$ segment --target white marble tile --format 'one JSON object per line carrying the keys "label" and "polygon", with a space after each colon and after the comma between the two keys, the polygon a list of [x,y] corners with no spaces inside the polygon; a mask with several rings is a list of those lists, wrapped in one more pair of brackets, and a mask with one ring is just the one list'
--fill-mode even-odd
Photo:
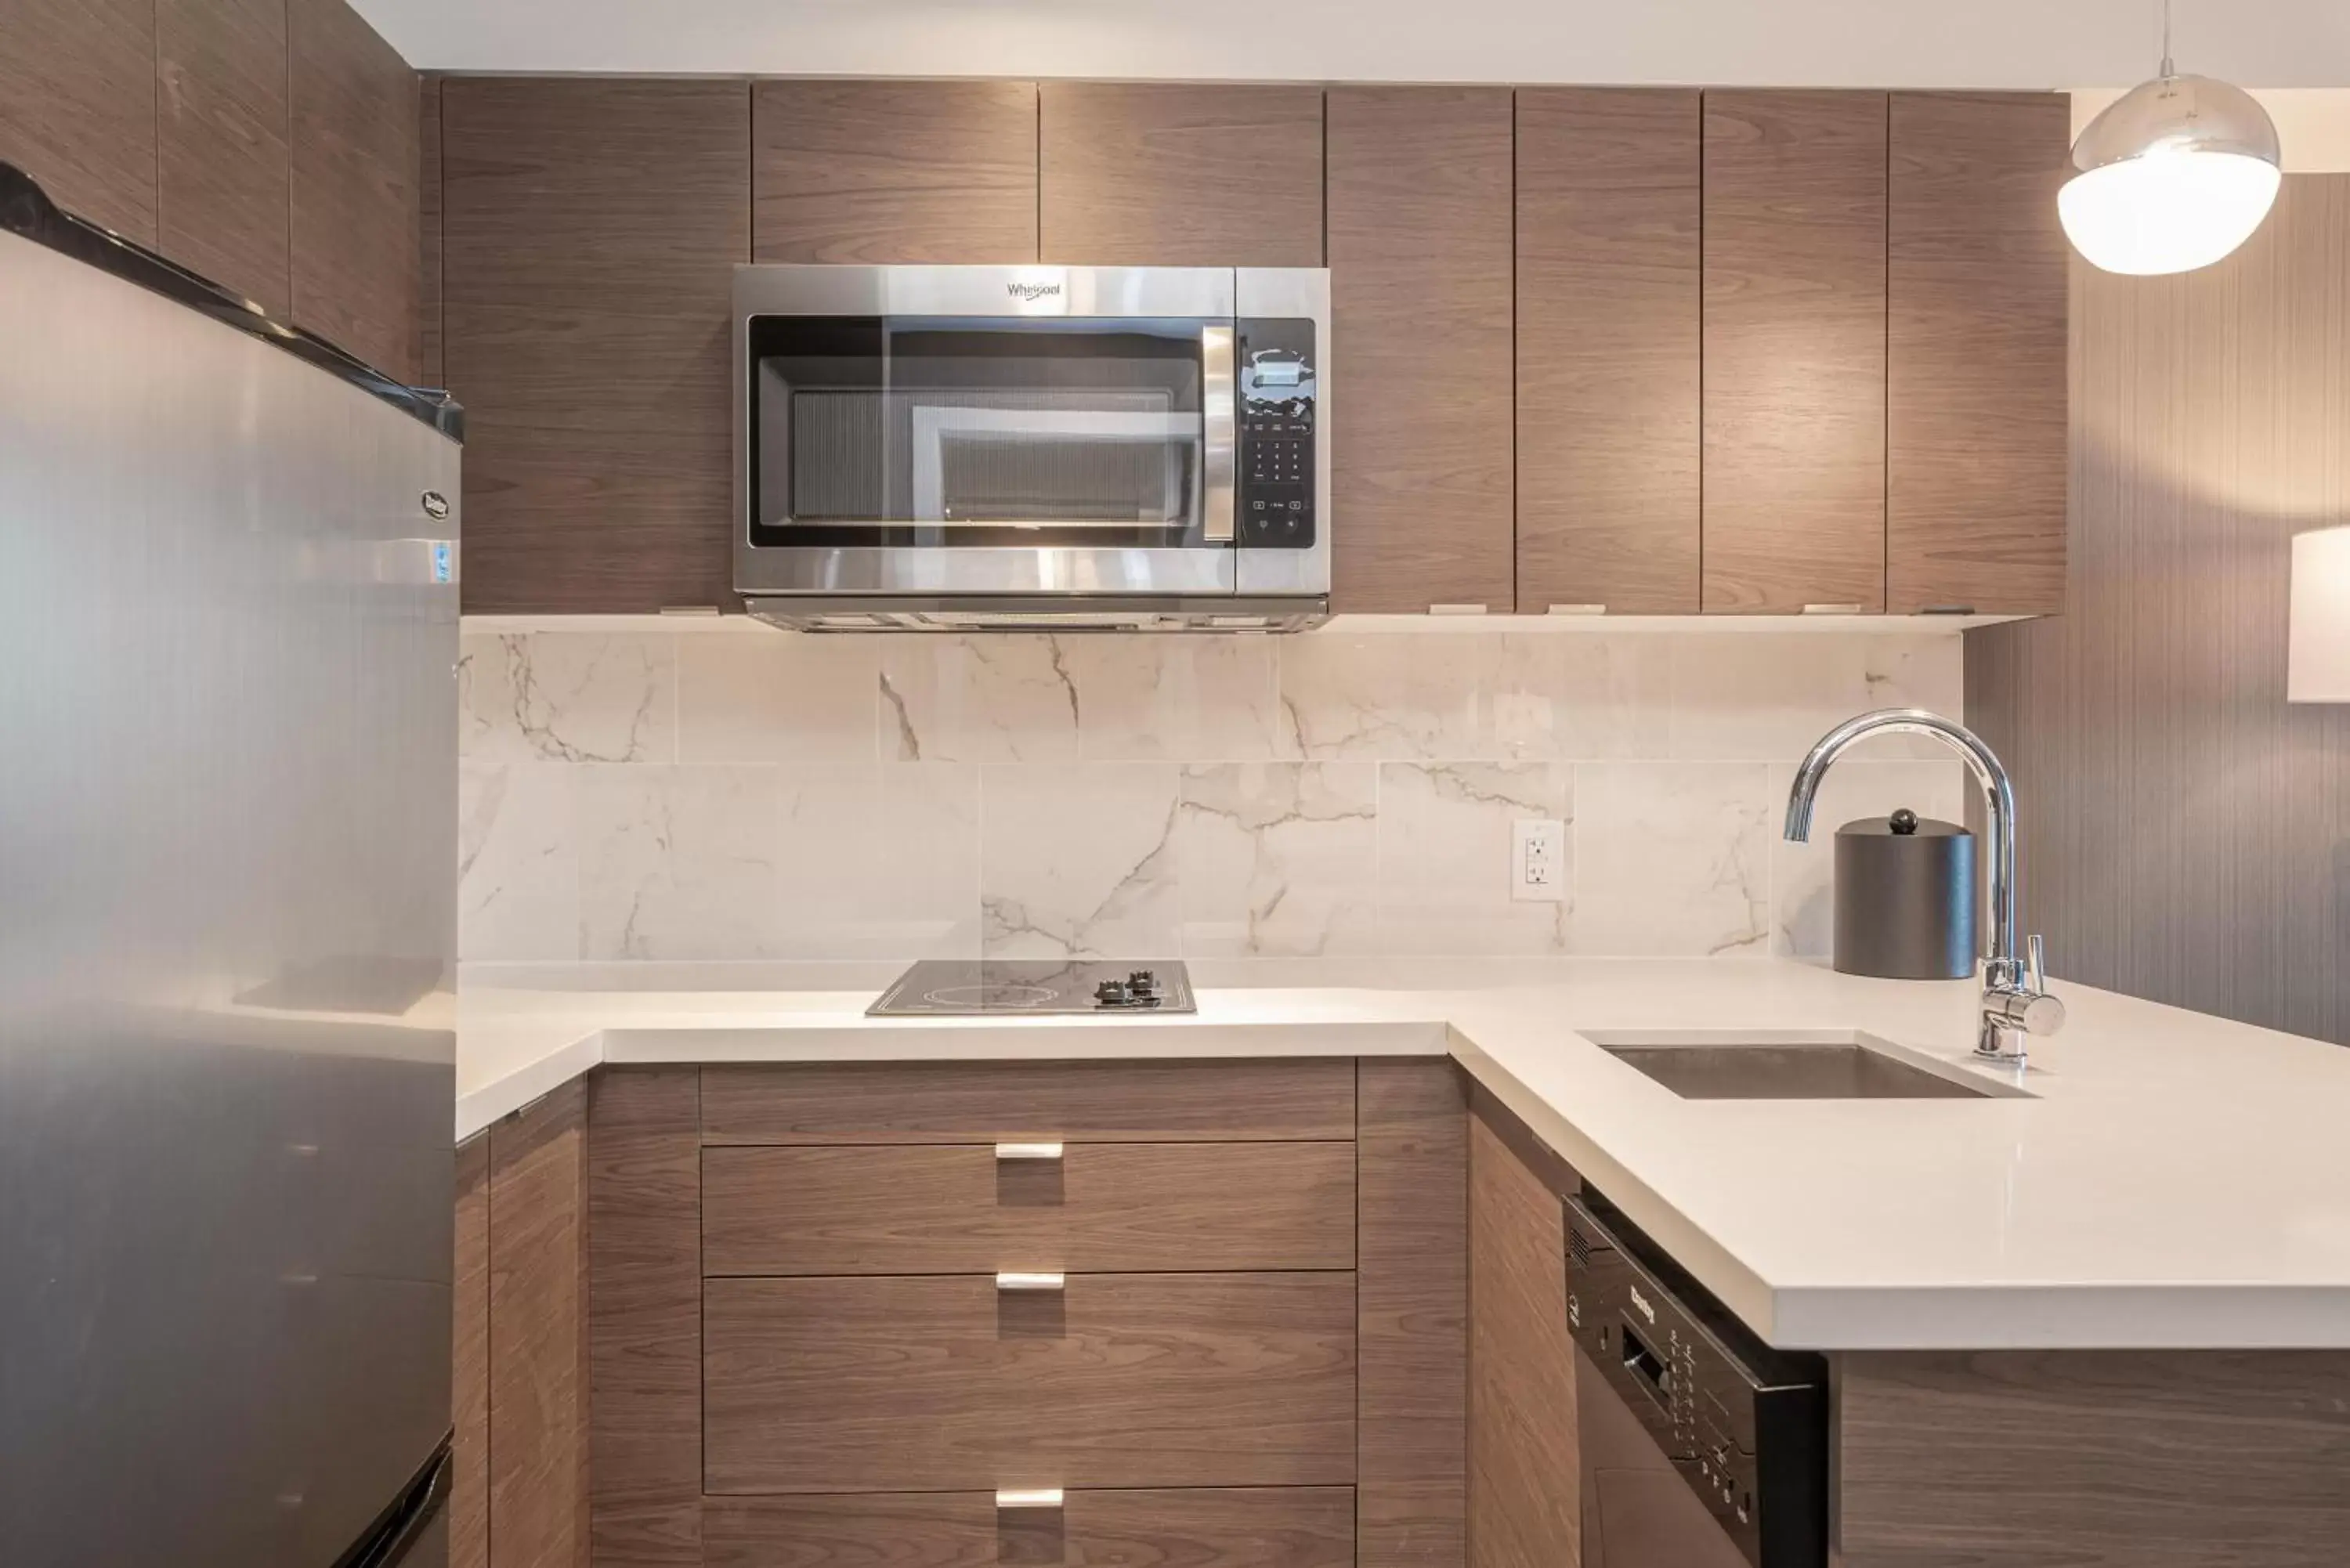
{"label": "white marble tile", "polygon": [[1275,639],[1263,637],[1139,634],[1056,638],[1076,695],[1080,753],[1088,761],[1250,761],[1274,757],[1277,722]]}
{"label": "white marble tile", "polygon": [[668,763],[675,757],[675,638],[656,634],[550,632],[463,636],[460,658],[460,755],[475,762]]}
{"label": "white marble tile", "polygon": [[[1852,759],[1836,763],[1823,779],[1815,802],[1812,836],[1805,844],[1788,843],[1774,826],[1771,846],[1773,911],[1773,951],[1784,955],[1826,960],[1832,955],[1834,841],[1838,826],[1856,819],[1885,816],[1904,806],[1922,816],[1964,825],[1967,782],[1965,764],[1958,761]],[[1772,799],[1783,804],[1792,782],[1793,764],[1779,764],[1771,769]]]}
{"label": "white marble tile", "polygon": [[1064,650],[1067,639],[1029,634],[894,637],[881,650],[881,742],[883,758],[909,762],[1029,763],[1074,762],[1079,758],[1080,698]]}
{"label": "white marble tile", "polygon": [[1575,770],[1574,951],[1593,956],[1761,956],[1768,951],[1770,938],[1770,838],[1773,830],[1769,768],[1762,763],[1579,763]]}
{"label": "white marble tile", "polygon": [[580,957],[590,961],[773,958],[780,956],[777,887],[778,772],[770,766],[588,766],[576,771],[580,832]]}
{"label": "white marble tile", "polygon": [[[1671,754],[1675,758],[1795,762],[1829,729],[1848,717],[1883,707],[1921,707],[1953,719],[1963,718],[1963,641],[1948,635],[1700,633],[1672,638]],[[1887,736],[1863,742],[1854,755],[1861,757],[1932,757],[1950,754],[1938,742],[1925,737]]]}
{"label": "white marble tile", "polygon": [[1670,650],[1667,640],[1649,635],[1318,633],[1281,641],[1282,753],[1290,757],[1401,760],[1544,760],[1654,754],[1664,751],[1669,735]]}
{"label": "white marble tile", "polygon": [[1180,770],[1173,765],[1144,763],[987,767],[982,774],[982,921],[983,950],[988,957],[1097,957],[1146,959],[1177,953],[1181,913],[1174,837]]}
{"label": "white marble tile", "polygon": [[577,770],[561,764],[526,763],[468,763],[459,767],[459,956],[465,960],[570,960],[578,957],[578,832],[572,789]]}
{"label": "white marble tile", "polygon": [[779,770],[780,822],[777,849],[778,946],[791,959],[979,957],[979,769],[963,763],[863,763],[788,765]]}
{"label": "white marble tile", "polygon": [[1282,755],[1310,760],[1476,758],[1484,754],[1484,711],[1475,672],[1486,638],[1468,633],[1455,637],[1322,631],[1281,639],[1278,654]]}
{"label": "white marble tile", "polygon": [[1491,754],[1504,758],[1551,759],[1627,758],[1657,755],[1666,748],[1669,737],[1671,652],[1669,641],[1651,634],[1505,634],[1497,639],[1487,681]]}
{"label": "white marble tile", "polygon": [[[1510,889],[1513,824],[1521,819],[1575,819],[1572,764],[1544,762],[1387,763],[1379,766],[1378,818],[1379,943],[1393,954],[1549,954],[1567,951],[1571,903],[1513,902]],[[1572,865],[1562,868],[1572,887]]]}
{"label": "white marble tile", "polygon": [[778,631],[767,636],[685,636],[678,639],[678,761],[687,763],[870,763],[878,756],[879,647],[864,637],[795,635]]}
{"label": "white marble tile", "polygon": [[1183,910],[1182,951],[1191,956],[1315,956],[1369,952],[1377,944],[1377,764],[1367,763],[1235,763],[1196,764],[1184,769],[1175,839]]}

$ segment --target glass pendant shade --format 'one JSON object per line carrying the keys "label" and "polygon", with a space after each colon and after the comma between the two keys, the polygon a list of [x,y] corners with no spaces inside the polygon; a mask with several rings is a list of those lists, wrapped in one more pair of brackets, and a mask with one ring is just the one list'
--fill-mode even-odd
{"label": "glass pendant shade", "polygon": [[2073,149],[2076,172],[2059,192],[2059,213],[2069,240],[2084,257],[2105,271],[2134,275],[2170,274],[2208,266],[2233,252],[2257,231],[2273,203],[2281,181],[2279,143],[2273,122],[2256,100],[2240,88],[2205,77],[2167,75],[2138,87],[2108,107],[2085,128]]}

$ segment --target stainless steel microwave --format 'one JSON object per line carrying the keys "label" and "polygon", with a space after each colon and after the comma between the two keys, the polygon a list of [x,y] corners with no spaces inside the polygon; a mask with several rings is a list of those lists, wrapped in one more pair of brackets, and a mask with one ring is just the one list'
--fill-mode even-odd
{"label": "stainless steel microwave", "polygon": [[736,269],[733,296],[737,587],[756,617],[800,629],[1138,628],[1297,629],[1326,618],[1331,562],[1328,272],[1321,269],[972,266],[746,265]]}

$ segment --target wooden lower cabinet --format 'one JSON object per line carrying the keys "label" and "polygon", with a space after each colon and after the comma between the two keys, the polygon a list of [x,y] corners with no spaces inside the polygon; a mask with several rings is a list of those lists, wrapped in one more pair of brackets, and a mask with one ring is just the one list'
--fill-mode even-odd
{"label": "wooden lower cabinet", "polygon": [[1073,1275],[1063,1291],[1001,1291],[992,1277],[706,1281],[704,1291],[705,1493],[941,1490],[1012,1486],[1349,1484],[1355,1476],[1355,1280],[1351,1273]]}
{"label": "wooden lower cabinet", "polygon": [[1112,1272],[1191,1270],[1350,1270],[1355,1266],[1356,1158],[1352,1143],[1067,1145],[1063,1158],[999,1159],[992,1145],[711,1148],[703,1157],[702,1266],[709,1275],[848,1275],[950,1272],[990,1274],[1000,1268]]}
{"label": "wooden lower cabinet", "polygon": [[1356,1063],[1344,1057],[1304,1060],[865,1063],[708,1067],[702,1071],[701,1125],[705,1144],[812,1145],[944,1144],[1028,1140],[1144,1143],[1352,1140],[1356,1135]]}
{"label": "wooden lower cabinet", "polygon": [[[1469,1128],[1462,1075],[1444,1058],[605,1068],[505,1120],[460,1155],[460,1413],[470,1433],[456,1562],[520,1568],[1463,1568]],[[992,1140],[1062,1141],[1060,1162],[998,1161]],[[1060,1291],[999,1290],[995,1269],[1063,1272]],[[1059,1489],[1061,1507],[998,1506],[998,1489]]]}
{"label": "wooden lower cabinet", "polygon": [[1071,1491],[1059,1509],[998,1509],[993,1491],[712,1500],[704,1512],[702,1563],[708,1568],[1352,1568],[1355,1559],[1354,1492],[1346,1487]]}
{"label": "wooden lower cabinet", "polygon": [[1566,1322],[1563,1168],[1542,1158],[1510,1114],[1480,1096],[1470,1126],[1470,1241],[1469,1563],[1471,1568],[1572,1568],[1582,1561],[1580,1464],[1573,1345]]}

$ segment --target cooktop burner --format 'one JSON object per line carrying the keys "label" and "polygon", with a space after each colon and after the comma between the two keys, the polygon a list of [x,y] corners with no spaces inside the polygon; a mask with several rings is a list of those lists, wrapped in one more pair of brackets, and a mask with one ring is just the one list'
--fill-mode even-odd
{"label": "cooktop burner", "polygon": [[916,963],[868,1009],[868,1016],[1038,1014],[1074,1014],[1130,1012],[1191,1012],[1197,1010],[1181,961],[926,961]]}

